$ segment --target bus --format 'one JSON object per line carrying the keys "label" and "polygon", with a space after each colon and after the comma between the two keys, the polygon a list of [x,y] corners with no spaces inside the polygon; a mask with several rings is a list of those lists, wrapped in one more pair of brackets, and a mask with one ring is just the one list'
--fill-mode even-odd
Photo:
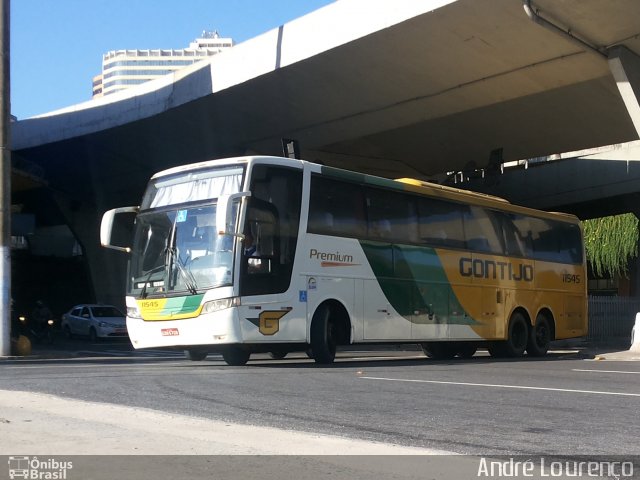
{"label": "bus", "polygon": [[[545,356],[552,340],[584,336],[587,332],[587,304],[585,255],[581,222],[574,216],[516,206],[501,198],[412,179],[388,179],[290,158],[252,156],[208,161],[164,170],[151,178],[139,206],[112,209],[103,214],[100,233],[102,246],[128,252],[126,299],[128,332],[134,348],[181,347],[191,360],[203,360],[209,352],[221,354],[228,365],[244,365],[253,353],[270,353],[273,358],[282,358],[291,352],[305,352],[319,364],[333,363],[338,347],[356,344],[418,344],[429,358],[472,357],[478,348],[486,348],[494,357]],[[115,217],[122,214],[135,214],[131,246],[111,245]]]}

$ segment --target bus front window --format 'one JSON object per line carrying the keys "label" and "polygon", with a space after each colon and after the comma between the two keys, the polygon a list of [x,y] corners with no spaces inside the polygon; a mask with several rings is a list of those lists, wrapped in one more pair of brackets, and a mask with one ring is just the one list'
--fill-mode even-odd
{"label": "bus front window", "polygon": [[231,284],[233,279],[234,238],[230,235],[218,235],[215,231],[216,204],[178,209],[148,212],[138,215],[130,266],[129,294],[142,297],[175,293],[189,293],[194,294],[203,290]]}

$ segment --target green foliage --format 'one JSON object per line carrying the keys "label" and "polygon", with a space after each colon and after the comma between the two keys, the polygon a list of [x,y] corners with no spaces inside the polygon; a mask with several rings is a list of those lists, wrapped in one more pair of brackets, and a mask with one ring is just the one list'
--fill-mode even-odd
{"label": "green foliage", "polygon": [[632,213],[618,215],[587,220],[583,222],[585,241],[586,257],[595,274],[600,277],[621,275],[628,276],[628,261],[638,256],[639,221],[637,217]]}

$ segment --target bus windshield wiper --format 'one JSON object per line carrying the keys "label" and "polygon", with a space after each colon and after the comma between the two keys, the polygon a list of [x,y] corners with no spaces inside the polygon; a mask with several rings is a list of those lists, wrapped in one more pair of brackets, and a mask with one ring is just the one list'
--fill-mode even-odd
{"label": "bus windshield wiper", "polygon": [[191,272],[186,270],[179,257],[176,245],[177,215],[174,219],[165,251],[165,264],[168,270],[167,278],[169,283],[169,288],[171,285],[171,276],[172,267],[175,265],[183,279],[188,290],[193,295],[197,294],[197,284]]}
{"label": "bus windshield wiper", "polygon": [[193,295],[197,294],[197,284],[195,279],[190,271],[186,269],[184,265],[183,265],[175,248],[171,248],[167,253],[168,261],[168,265],[175,266],[177,267],[178,271],[183,278],[185,285],[189,291]]}
{"label": "bus windshield wiper", "polygon": [[146,298],[147,295],[146,290],[152,275],[165,268],[165,265],[160,265],[151,269],[148,273],[146,277],[140,294],[141,298]]}

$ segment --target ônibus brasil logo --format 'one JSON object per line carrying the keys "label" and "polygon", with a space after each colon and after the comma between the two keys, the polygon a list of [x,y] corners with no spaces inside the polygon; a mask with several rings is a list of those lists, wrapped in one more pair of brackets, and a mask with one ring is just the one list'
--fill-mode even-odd
{"label": "\u00f4nibus brasil logo", "polygon": [[9,474],[9,479],[58,480],[64,480],[68,478],[67,471],[73,468],[72,461],[60,461],[52,458],[40,459],[36,456],[32,457],[26,456],[9,456],[8,462]]}

